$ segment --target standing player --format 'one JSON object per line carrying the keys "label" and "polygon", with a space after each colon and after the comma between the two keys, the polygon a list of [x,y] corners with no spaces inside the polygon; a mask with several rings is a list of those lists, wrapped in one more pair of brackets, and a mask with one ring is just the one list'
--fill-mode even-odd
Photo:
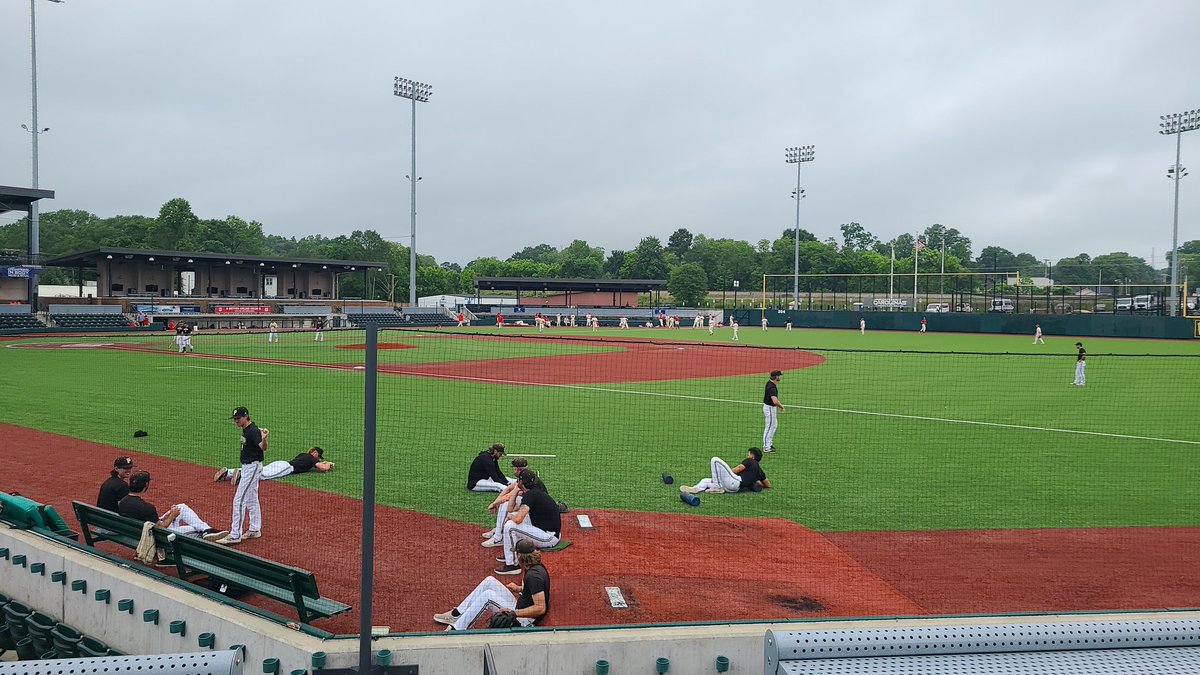
{"label": "standing player", "polygon": [[624,317],[620,317],[619,324],[620,329],[629,329],[628,321],[627,317],[622,316]]}
{"label": "standing player", "polygon": [[465,324],[465,314],[460,310],[457,314],[457,327],[463,327]]}
{"label": "standing player", "polygon": [[785,327],[785,332],[792,331],[793,325],[791,316],[789,315],[786,320]]}
{"label": "standing player", "polygon": [[[865,335],[865,317],[860,317],[859,325],[860,331],[860,335]],[[922,327],[922,332],[924,332],[924,327]]]}
{"label": "standing player", "polygon": [[776,448],[773,445],[773,439],[777,429],[777,413],[786,411],[778,396],[778,388],[777,384],[782,373],[778,369],[770,372],[770,378],[765,387],[763,403],[763,410],[765,421],[762,450],[766,452],[775,452]]}
{"label": "standing player", "polygon": [[[243,540],[261,537],[262,516],[258,493],[263,470],[263,460],[268,445],[267,438],[270,431],[265,428],[259,429],[255,423],[251,421],[247,408],[238,406],[232,411],[231,419],[242,431],[239,478],[233,501],[233,517],[229,533],[215,543],[227,545],[240,544]],[[248,510],[249,516],[249,530],[243,533],[243,519]]]}
{"label": "standing player", "polygon": [[268,342],[278,342],[279,338],[277,333],[278,329],[278,325],[276,321],[272,321],[269,325],[269,331]]}
{"label": "standing player", "polygon": [[765,317],[765,310],[761,322],[762,329],[765,333],[768,329],[768,320],[766,316]]}
{"label": "standing player", "polygon": [[182,335],[181,354],[185,351],[189,353],[194,352],[191,340],[193,329],[190,324],[184,323],[182,326]]}
{"label": "standing player", "polygon": [[704,323],[703,315],[698,313],[694,316],[693,323],[693,329],[702,328]]}
{"label": "standing player", "polygon": [[1086,352],[1081,342],[1076,342],[1075,344],[1078,353],[1074,380],[1072,384],[1075,386],[1085,386],[1086,380],[1085,370],[1086,368]]}
{"label": "standing player", "polygon": [[716,314],[710,314],[708,318],[708,332],[709,336],[714,335],[714,329],[716,322]]}
{"label": "standing player", "polygon": [[324,341],[325,319],[324,317],[319,317],[313,321],[313,327],[315,331],[314,337],[314,341]]}
{"label": "standing player", "polygon": [[174,324],[175,335],[174,340],[178,353],[184,353],[183,330],[183,324],[181,323]]}
{"label": "standing player", "polygon": [[927,321],[926,317],[922,317],[920,325],[920,329],[919,331],[921,334],[925,334],[927,329]]}
{"label": "standing player", "polygon": [[731,318],[730,324],[732,331],[732,341],[739,341],[738,333],[739,325],[736,321],[736,319]]}
{"label": "standing player", "polygon": [[498,329],[503,328],[504,324],[503,314],[498,312],[496,318],[496,324]]}
{"label": "standing player", "polygon": [[1040,324],[1035,324],[1035,334],[1033,344],[1045,344],[1044,340],[1042,336],[1042,329],[1040,328]]}
{"label": "standing player", "polygon": [[591,328],[592,332],[596,332],[600,326],[599,316],[592,316],[590,319]]}

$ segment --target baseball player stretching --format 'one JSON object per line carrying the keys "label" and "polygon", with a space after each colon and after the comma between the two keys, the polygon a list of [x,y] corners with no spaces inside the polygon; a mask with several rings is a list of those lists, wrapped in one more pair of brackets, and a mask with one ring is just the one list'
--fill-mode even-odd
{"label": "baseball player stretching", "polygon": [[[233,516],[229,534],[214,543],[229,545],[240,544],[243,540],[261,537],[262,516],[258,493],[263,471],[263,461],[267,446],[268,428],[259,429],[251,420],[247,408],[238,407],[233,410],[231,419],[242,431],[239,478],[233,501]],[[243,518],[248,510],[250,530],[243,532]]]}
{"label": "baseball player stretching", "polygon": [[711,478],[702,479],[696,486],[680,486],[680,492],[691,494],[706,492],[713,494],[721,494],[727,492],[752,491],[756,483],[761,488],[771,488],[771,484],[759,464],[762,458],[762,451],[757,448],[750,448],[744,461],[735,468],[731,468],[726,462],[718,457],[711,458],[710,463]]}

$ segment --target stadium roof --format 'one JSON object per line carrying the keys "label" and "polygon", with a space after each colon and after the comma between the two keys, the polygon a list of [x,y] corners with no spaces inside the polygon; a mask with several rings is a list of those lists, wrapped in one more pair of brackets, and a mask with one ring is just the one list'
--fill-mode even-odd
{"label": "stadium roof", "polygon": [[550,291],[573,292],[645,292],[666,289],[667,280],[625,279],[581,279],[490,277],[476,277],[474,282],[477,289],[492,291]]}
{"label": "stadium roof", "polygon": [[382,269],[388,265],[382,262],[302,258],[199,252],[113,248],[99,248],[49,258],[43,264],[47,266],[66,267],[90,267],[104,260],[117,259],[141,261],[175,262],[177,267],[208,264],[265,267],[277,267],[281,266],[325,269],[342,267],[334,272],[342,273],[367,268]]}
{"label": "stadium roof", "polygon": [[11,211],[19,211],[30,212],[32,203],[42,199],[53,199],[55,193],[51,190],[46,190],[5,186],[0,186],[0,213]]}

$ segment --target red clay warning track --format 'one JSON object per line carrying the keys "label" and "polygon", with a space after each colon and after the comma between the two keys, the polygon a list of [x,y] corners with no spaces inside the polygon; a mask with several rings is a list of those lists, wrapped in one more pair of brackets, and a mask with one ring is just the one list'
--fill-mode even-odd
{"label": "red clay warning track", "polygon": [[[563,537],[574,542],[567,550],[544,555],[553,580],[549,626],[756,619],[1046,611],[1126,610],[1200,606],[1200,528],[1113,528],[1107,529],[817,533],[793,522],[771,519],[726,519],[701,516],[697,514],[636,513],[586,509],[596,528],[581,531],[569,515]],[[480,527],[395,508],[377,508],[375,615],[371,622],[398,631],[435,631],[430,615],[449,609],[495,566],[496,549],[480,547]],[[232,494],[229,483],[213,483],[211,468],[0,423],[6,468],[1,488],[53,505],[72,523],[71,500],[92,501],[115,456],[130,455],[155,477],[147,500],[160,506],[185,500],[214,526],[227,527]],[[263,482],[264,537],[242,545],[244,551],[314,571],[323,595],[357,606],[360,501],[300,487],[285,480]],[[355,632],[359,620],[355,612],[314,623],[333,632]],[[610,608],[603,587],[620,587],[630,608]],[[288,609],[253,595],[247,601],[288,617]],[[660,483],[663,499],[677,501],[678,492]],[[114,547],[108,550],[131,560],[131,551]],[[481,513],[490,498],[478,494]]]}

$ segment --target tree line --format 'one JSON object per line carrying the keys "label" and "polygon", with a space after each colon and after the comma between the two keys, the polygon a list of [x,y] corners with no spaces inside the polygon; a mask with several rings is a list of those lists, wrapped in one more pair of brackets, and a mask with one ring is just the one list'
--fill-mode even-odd
{"label": "tree line", "polygon": [[[546,243],[527,246],[506,257],[480,257],[463,266],[418,254],[417,286],[419,295],[471,294],[476,276],[568,278],[668,279],[668,288],[677,303],[694,306],[711,291],[728,290],[736,280],[747,290],[759,288],[763,274],[791,275],[793,271],[797,232],[789,228],[775,238],[753,242],[728,238],[714,238],[679,227],[665,241],[648,235],[631,248],[606,251],[578,238],[561,249]],[[58,210],[40,216],[41,248],[46,256],[104,247],[112,247],[383,262],[386,271],[375,274],[366,290],[361,279],[348,275],[341,284],[342,294],[379,299],[405,296],[409,281],[409,248],[366,228],[332,238],[317,234],[297,238],[265,233],[262,223],[232,215],[222,219],[200,219],[185,199],[175,198],[163,204],[157,216],[114,216],[106,219],[81,210]],[[820,240],[808,230],[799,230],[799,268],[801,274],[841,275],[895,273],[898,280],[911,279],[915,260],[921,272],[941,271],[944,260],[946,274],[966,272],[1019,272],[1024,277],[1051,276],[1058,285],[1135,284],[1164,283],[1164,271],[1152,268],[1144,259],[1121,251],[1092,256],[1086,253],[1054,261],[992,245],[974,251],[972,240],[956,229],[933,223],[918,235],[905,234],[886,242],[857,222],[840,225],[841,237]],[[0,227],[0,249],[25,251],[27,222],[23,219]],[[1200,271],[1200,244],[1199,240],[1181,245],[1181,279],[1189,269]],[[68,270],[49,269],[42,275],[42,284],[70,283]],[[812,290],[834,290],[845,281],[832,278],[808,284]],[[780,287],[792,285],[789,278]]]}

